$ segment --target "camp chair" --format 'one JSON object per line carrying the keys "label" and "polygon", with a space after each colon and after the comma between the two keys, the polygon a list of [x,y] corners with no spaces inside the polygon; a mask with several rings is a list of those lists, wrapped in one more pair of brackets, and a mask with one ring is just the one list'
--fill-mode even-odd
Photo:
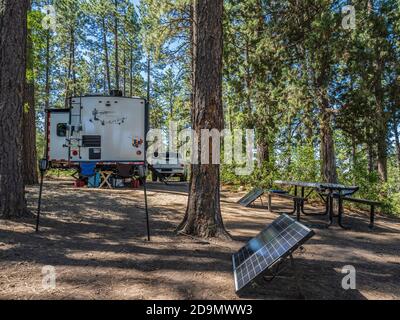
{"label": "camp chair", "polygon": [[81,163],[80,166],[80,175],[86,178],[94,176],[96,172],[96,169],[95,171],[97,164],[95,163]]}
{"label": "camp chair", "polygon": [[96,170],[97,163],[81,163],[80,166],[80,170],[79,174],[81,179],[83,178],[87,178],[88,180],[88,186],[94,188],[100,187],[99,186],[100,182],[100,177]]}

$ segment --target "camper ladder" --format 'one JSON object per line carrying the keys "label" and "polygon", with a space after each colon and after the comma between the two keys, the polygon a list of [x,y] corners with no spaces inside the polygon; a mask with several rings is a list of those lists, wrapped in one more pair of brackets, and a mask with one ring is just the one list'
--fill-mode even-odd
{"label": "camper ladder", "polygon": [[[71,111],[70,118],[71,116],[70,121],[71,125],[80,126],[82,125],[82,97],[79,97],[79,102],[72,102],[75,101],[71,97],[70,103]],[[73,113],[74,111],[76,112],[76,108],[78,108],[79,113]],[[75,99],[77,99],[78,98],[73,98]]]}
{"label": "camper ladder", "polygon": [[78,143],[79,155],[79,159],[81,156],[81,139],[78,133],[81,131],[82,127],[82,97],[79,97],[79,101],[80,102],[75,102],[78,98],[70,98],[70,110],[71,108],[70,115],[70,135],[68,140],[69,144],[69,157],[71,161],[71,149],[72,141],[76,141]]}

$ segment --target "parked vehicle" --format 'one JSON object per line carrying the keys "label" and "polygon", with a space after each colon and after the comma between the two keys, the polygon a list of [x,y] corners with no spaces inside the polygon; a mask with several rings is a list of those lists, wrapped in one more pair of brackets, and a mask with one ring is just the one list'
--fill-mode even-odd
{"label": "parked vehicle", "polygon": [[181,155],[173,153],[171,155],[168,151],[167,153],[155,153],[152,168],[157,171],[157,175],[155,172],[152,172],[152,181],[155,182],[159,180],[159,176],[161,176],[166,180],[175,177],[179,177],[180,181],[183,182],[187,181],[187,166],[183,163],[183,159]]}

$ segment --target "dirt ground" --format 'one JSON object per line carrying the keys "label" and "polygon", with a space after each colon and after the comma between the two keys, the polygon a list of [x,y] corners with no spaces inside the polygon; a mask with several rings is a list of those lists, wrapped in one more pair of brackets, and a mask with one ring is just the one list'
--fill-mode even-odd
{"label": "dirt ground", "polygon": [[[235,203],[245,193],[231,193],[224,189],[222,196],[222,209],[226,227],[233,237],[234,241],[206,241],[175,235],[174,230],[183,217],[187,199],[186,184],[179,184],[169,187],[159,184],[149,184],[149,202],[151,217],[152,241],[146,242],[144,199],[142,190],[103,190],[73,189],[71,181],[60,180],[45,182],[42,225],[40,234],[34,234],[34,219],[18,221],[0,221],[0,299],[347,299],[400,299],[400,219],[378,216],[376,229],[371,232],[368,228],[368,215],[361,213],[346,213],[346,223],[352,223],[352,231],[344,231],[335,226],[329,229],[315,228],[316,235],[295,257],[299,282],[295,282],[290,268],[280,277],[271,282],[260,282],[244,292],[240,297],[235,294],[232,270],[231,255],[277,217],[279,213],[291,207],[289,202],[274,200],[274,214],[270,214],[259,204],[253,208],[243,208]],[[342,290],[342,267],[353,264],[357,272],[357,290]],[[42,268],[49,265],[56,268],[56,289],[44,289],[42,285]],[[29,207],[35,212],[38,188],[34,187],[28,189]],[[325,222],[326,218],[306,217],[305,223]],[[322,208],[310,208],[318,212]]]}

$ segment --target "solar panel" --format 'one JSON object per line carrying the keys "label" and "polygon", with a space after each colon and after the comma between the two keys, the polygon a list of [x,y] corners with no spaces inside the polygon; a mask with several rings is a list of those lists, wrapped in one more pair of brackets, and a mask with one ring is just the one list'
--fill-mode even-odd
{"label": "solar panel", "polygon": [[255,188],[244,197],[241,199],[240,199],[238,203],[245,207],[247,207],[264,194],[264,190],[261,188]]}
{"label": "solar panel", "polygon": [[282,215],[256,237],[251,240],[251,241],[232,257],[236,291],[239,292],[266,272],[272,268],[275,264],[291,255],[295,250],[314,236],[314,232],[300,223],[286,215]]}

